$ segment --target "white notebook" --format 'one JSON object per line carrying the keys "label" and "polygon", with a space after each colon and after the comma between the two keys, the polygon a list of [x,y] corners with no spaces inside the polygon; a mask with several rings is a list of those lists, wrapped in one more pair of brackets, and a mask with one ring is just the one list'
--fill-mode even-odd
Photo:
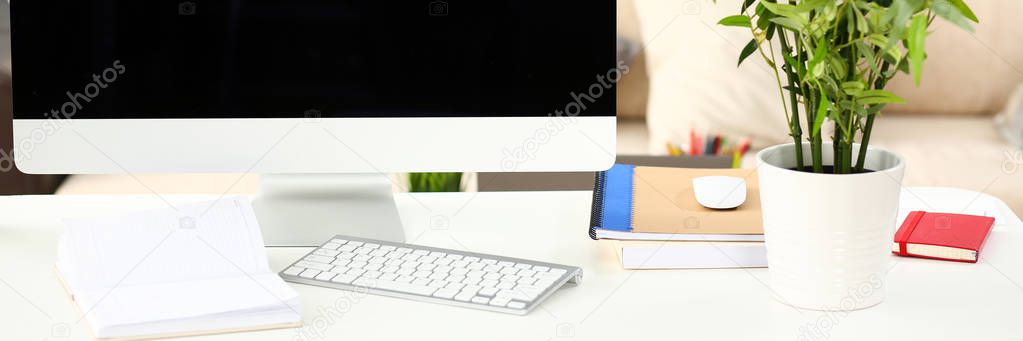
{"label": "white notebook", "polygon": [[97,339],[132,339],[165,337],[300,326],[301,322],[298,294],[269,268],[261,234],[249,199],[244,197],[228,197],[217,201],[158,209],[114,217],[67,220],[58,247],[57,270],[65,285]]}
{"label": "white notebook", "polygon": [[748,268],[767,267],[766,249],[763,242],[715,242],[693,241],[617,241],[615,247],[622,266],[626,269],[709,269],[732,268]]}

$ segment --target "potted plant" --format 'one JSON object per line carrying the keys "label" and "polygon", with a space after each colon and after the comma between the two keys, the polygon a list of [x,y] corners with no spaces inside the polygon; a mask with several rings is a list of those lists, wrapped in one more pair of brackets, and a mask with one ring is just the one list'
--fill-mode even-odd
{"label": "potted plant", "polygon": [[[871,132],[877,117],[886,104],[904,101],[883,87],[899,72],[909,73],[919,85],[924,57],[927,28],[938,17],[969,30],[977,18],[962,0],[742,0],[740,14],[723,18],[718,24],[748,29],[753,38],[739,53],[739,63],[757,53],[774,71],[793,143],[766,148],[757,154],[758,167],[771,288],[777,299],[793,306],[819,310],[852,310],[879,304],[884,299],[884,282],[896,218],[904,163],[896,154],[869,146]],[[823,126],[827,122],[834,127],[828,143],[824,141]]]}
{"label": "potted plant", "polygon": [[462,173],[458,172],[438,172],[434,173],[408,173],[409,183],[409,192],[459,192],[461,188]]}

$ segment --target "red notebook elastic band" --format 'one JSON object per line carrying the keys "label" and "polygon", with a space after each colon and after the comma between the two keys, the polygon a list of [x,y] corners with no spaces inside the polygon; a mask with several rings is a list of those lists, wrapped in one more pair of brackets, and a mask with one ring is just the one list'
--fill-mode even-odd
{"label": "red notebook elastic band", "polygon": [[924,211],[912,211],[906,219],[903,225],[904,231],[901,227],[899,232],[905,232],[897,235],[897,241],[899,244],[899,254],[904,256],[908,255],[907,250],[907,241],[908,241],[925,213]]}

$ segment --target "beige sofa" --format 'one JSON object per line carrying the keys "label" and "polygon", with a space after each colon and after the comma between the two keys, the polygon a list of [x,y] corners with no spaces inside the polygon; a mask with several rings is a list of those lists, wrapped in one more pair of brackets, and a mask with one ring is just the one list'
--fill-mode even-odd
{"label": "beige sofa", "polygon": [[[1018,25],[1014,16],[1023,12],[1023,1],[967,1],[982,21],[972,34],[938,21],[930,31],[922,86],[916,88],[908,78],[894,79],[888,88],[907,99],[907,104],[888,107],[876,124],[871,144],[894,150],[907,160],[906,186],[954,186],[988,193],[1003,199],[1019,212],[1023,212],[1023,157],[1018,146],[1010,145],[997,131],[993,118],[1005,105],[1010,93],[1023,82],[1023,26]],[[620,101],[619,116],[645,120],[649,133],[649,152],[656,154],[665,153],[665,142],[684,144],[691,128],[708,130],[719,133],[753,138],[756,148],[789,141],[779,98],[772,73],[759,59],[751,58],[738,69],[735,64],[739,51],[749,39],[748,32],[716,25],[717,20],[738,10],[739,0],[638,0],[619,0],[619,31],[625,36],[641,43],[644,63],[636,68],[620,86],[620,94],[649,99],[642,103]],[[748,155],[743,164],[753,166]]]}

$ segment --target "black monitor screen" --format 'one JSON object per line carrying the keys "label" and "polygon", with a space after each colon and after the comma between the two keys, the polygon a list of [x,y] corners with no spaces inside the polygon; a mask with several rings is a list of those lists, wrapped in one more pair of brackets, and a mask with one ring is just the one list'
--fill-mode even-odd
{"label": "black monitor screen", "polygon": [[331,0],[206,0],[184,1],[146,0],[93,0],[59,1],[31,0],[12,2],[12,40],[15,119],[62,117],[80,119],[135,118],[257,118],[302,117],[312,112],[325,117],[458,117],[545,116],[573,108],[582,116],[614,116],[615,100],[613,82],[623,71],[615,57],[615,2],[608,0],[466,0],[435,1]]}

